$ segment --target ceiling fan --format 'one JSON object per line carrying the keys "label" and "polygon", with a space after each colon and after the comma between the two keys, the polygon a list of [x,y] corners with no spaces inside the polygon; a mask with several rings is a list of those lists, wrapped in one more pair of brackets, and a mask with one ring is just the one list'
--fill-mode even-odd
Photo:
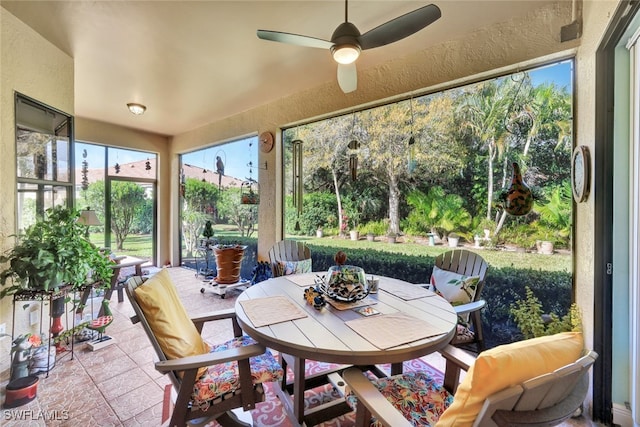
{"label": "ceiling fan", "polygon": [[403,39],[421,30],[441,17],[441,12],[439,8],[432,4],[422,7],[400,16],[376,27],[362,35],[353,23],[348,22],[348,0],[345,0],[345,21],[336,28],[332,35],[331,40],[326,40],[302,35],[266,30],[257,30],[257,35],[260,39],[279,42],[301,46],[325,49],[329,49],[334,59],[338,64],[337,77],[339,86],[345,94],[351,92],[357,88],[357,73],[354,61],[359,57],[361,51],[386,45]]}

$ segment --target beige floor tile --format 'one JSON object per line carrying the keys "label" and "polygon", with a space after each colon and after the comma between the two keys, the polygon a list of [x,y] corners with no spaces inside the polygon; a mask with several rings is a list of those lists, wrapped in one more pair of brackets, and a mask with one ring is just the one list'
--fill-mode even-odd
{"label": "beige floor tile", "polygon": [[106,380],[98,384],[98,388],[101,392],[106,400],[110,401],[139,387],[153,381],[141,368],[137,367],[136,368],[120,374]]}
{"label": "beige floor tile", "polygon": [[162,408],[163,404],[161,403],[153,406],[140,413],[137,414],[133,417],[123,422],[123,427],[135,427],[158,426],[161,424],[162,414]]}
{"label": "beige floor tile", "polygon": [[164,397],[162,388],[154,382],[150,382],[110,401],[109,404],[120,420],[127,420],[162,402]]}

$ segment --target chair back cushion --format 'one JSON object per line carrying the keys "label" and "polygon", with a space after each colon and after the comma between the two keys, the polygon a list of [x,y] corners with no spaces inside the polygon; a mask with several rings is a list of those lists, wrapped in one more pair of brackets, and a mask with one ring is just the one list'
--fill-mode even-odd
{"label": "chair back cushion", "polygon": [[480,281],[480,276],[467,276],[441,269],[434,265],[430,282],[432,289],[437,293],[442,296],[454,306],[468,303],[474,301],[478,282]]}
{"label": "chair back cushion", "polygon": [[284,260],[278,261],[278,276],[297,274],[308,273],[312,272],[312,261],[311,258],[299,261],[286,261]]}
{"label": "chair back cushion", "polygon": [[478,415],[486,398],[495,393],[506,388],[519,384],[527,380],[553,371],[574,362],[580,357],[584,348],[583,338],[581,332],[567,332],[554,335],[526,340],[496,347],[481,353],[473,365],[466,374],[455,395],[453,404],[444,412],[436,425],[437,427],[450,426],[471,426]]}
{"label": "chair back cushion", "polygon": [[[134,292],[136,301],[140,307],[159,345],[167,359],[173,359],[209,353],[210,349],[209,345],[203,341],[200,334],[191,320],[178,296],[176,289],[167,270],[163,269],[141,285],[135,288]],[[199,376],[206,372],[206,367],[200,369]]]}

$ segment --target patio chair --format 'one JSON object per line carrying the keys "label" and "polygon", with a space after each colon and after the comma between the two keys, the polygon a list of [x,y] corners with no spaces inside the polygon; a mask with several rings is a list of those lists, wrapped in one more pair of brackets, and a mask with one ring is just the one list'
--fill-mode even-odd
{"label": "patio chair", "polygon": [[[441,353],[447,359],[443,385],[438,384],[426,373],[409,373],[370,381],[358,368],[351,368],[344,372],[343,378],[351,389],[351,394],[347,396],[347,401],[356,411],[356,427],[373,425],[373,416],[378,425],[398,427],[421,426],[549,426],[560,424],[581,410],[589,385],[588,371],[597,358],[596,352],[583,350],[582,335],[578,333],[564,333],[500,346],[482,353],[475,361],[469,353],[449,345]],[[460,368],[468,371],[458,387]]]}
{"label": "patio chair", "polygon": [[[135,313],[131,320],[135,323],[141,323],[159,359],[155,364],[156,370],[168,375],[177,394],[169,426],[185,426],[188,421],[208,417],[225,426],[250,424],[240,422],[231,410],[241,408],[246,411],[255,408],[255,403],[264,399],[263,382],[282,381],[283,370],[269,351],[247,336],[243,336],[232,309],[219,311],[195,318],[189,318],[166,268],[147,279],[137,276],[127,280],[126,292]],[[211,347],[200,338],[204,322],[229,319],[233,326],[234,338],[222,344]]]}
{"label": "patio chair", "polygon": [[289,274],[306,273],[312,271],[311,253],[309,248],[305,243],[292,240],[282,240],[274,244],[269,251],[269,258],[271,265],[273,277],[277,277]]}
{"label": "patio chair", "polygon": [[477,354],[484,350],[484,340],[482,328],[481,309],[485,307],[486,301],[480,298],[483,287],[488,266],[486,262],[479,254],[463,249],[456,249],[437,256],[434,262],[434,269],[428,287],[441,295],[451,303],[459,317],[458,331],[450,343],[455,346],[468,346],[475,343]]}

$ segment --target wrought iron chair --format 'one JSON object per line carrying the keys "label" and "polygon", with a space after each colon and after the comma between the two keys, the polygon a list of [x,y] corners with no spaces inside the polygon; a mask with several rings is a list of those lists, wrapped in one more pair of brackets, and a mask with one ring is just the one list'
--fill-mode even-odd
{"label": "wrought iron chair", "polygon": [[[461,321],[458,325],[457,333],[450,343],[455,346],[467,346],[474,343],[479,354],[484,348],[484,340],[482,328],[481,309],[485,307],[486,301],[480,298],[488,268],[486,261],[479,254],[463,249],[456,249],[437,256],[433,265],[442,271],[449,272],[459,275],[463,278],[479,278],[473,285],[473,293],[468,303],[458,304],[445,296],[452,303]],[[435,277],[438,273],[435,268],[429,286],[434,291],[438,286],[435,282]]]}
{"label": "wrought iron chair", "polygon": [[309,248],[305,243],[292,240],[282,240],[274,244],[269,251],[269,256],[273,277],[278,277],[286,274],[290,274],[300,272],[312,272],[311,253]]}
{"label": "wrought iron chair", "polygon": [[[126,292],[135,313],[131,320],[142,325],[159,359],[155,364],[156,370],[168,375],[177,394],[169,426],[185,426],[187,422],[205,417],[215,420],[223,426],[250,425],[239,421],[231,410],[238,408],[250,410],[255,408],[255,403],[264,399],[263,382],[282,381],[284,371],[268,350],[243,334],[236,320],[234,309],[222,310],[190,320],[179,298],[167,270],[164,269],[148,279],[136,276],[127,281]],[[205,321],[232,320],[234,338],[222,344],[209,347],[200,336]]]}
{"label": "wrought iron chair", "polygon": [[[476,360],[468,353],[450,345],[440,352],[446,359],[446,369],[443,385],[438,384],[426,373],[408,373],[372,381],[356,368],[350,368],[342,374],[351,391],[346,401],[356,410],[356,427],[375,425],[402,427],[425,425],[451,426],[462,425],[487,426],[553,426],[561,423],[580,411],[589,387],[588,371],[598,357],[596,352],[580,350],[582,342],[574,346],[575,360],[567,354],[557,355],[562,349],[543,350],[535,356],[540,356],[538,361],[532,360],[532,353],[538,352],[525,342],[515,343],[519,347],[515,352],[508,350],[506,358],[496,361],[506,346],[501,346],[483,353]],[[469,371],[458,388],[458,382],[461,369]]]}

